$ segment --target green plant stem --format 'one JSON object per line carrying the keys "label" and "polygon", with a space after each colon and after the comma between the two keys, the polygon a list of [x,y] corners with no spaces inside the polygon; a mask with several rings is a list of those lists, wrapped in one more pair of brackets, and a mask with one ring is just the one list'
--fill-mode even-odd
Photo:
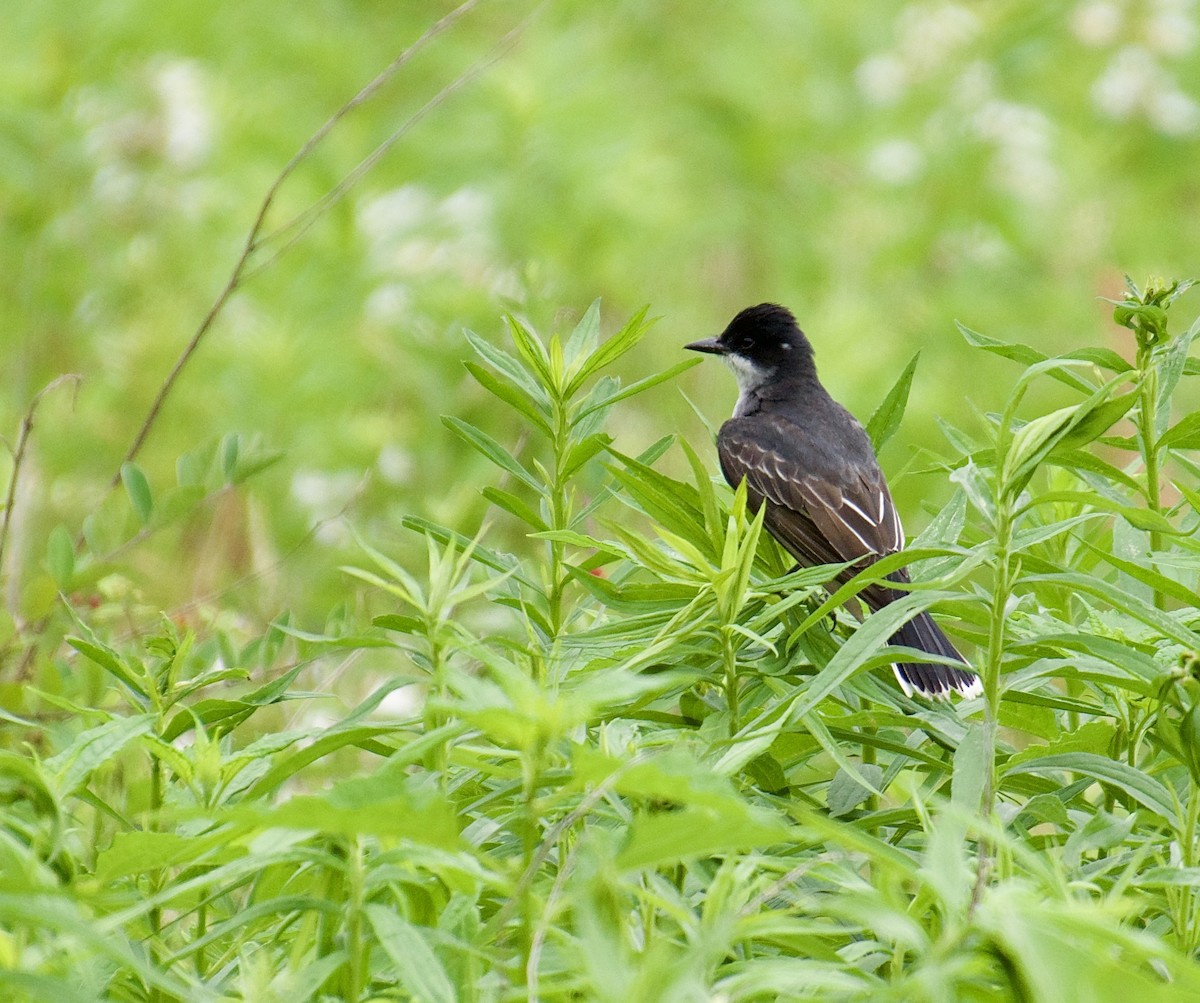
{"label": "green plant stem", "polygon": [[[1148,510],[1161,517],[1160,468],[1155,426],[1158,391],[1158,373],[1152,361],[1150,348],[1139,352],[1138,364],[1142,374],[1142,387],[1138,421],[1146,479],[1146,498]],[[1152,557],[1160,552],[1162,544],[1161,533],[1152,527],[1149,532],[1149,544]],[[1153,604],[1160,609],[1165,608],[1165,596],[1156,588],[1153,592]]]}
{"label": "green plant stem", "polygon": [[[1175,926],[1180,940],[1180,948],[1190,956],[1200,947],[1200,911],[1197,907],[1197,889],[1189,884],[1181,889],[1181,908],[1176,918]],[[1200,785],[1193,779],[1189,785],[1189,799],[1185,825],[1181,840],[1182,867],[1191,869],[1197,865],[1197,831],[1200,826]]]}
{"label": "green plant stem", "polygon": [[[541,771],[539,750],[535,750],[524,763],[522,859],[522,874],[532,874],[539,845],[539,815],[536,799],[536,794]],[[523,981],[528,973],[538,918],[535,907],[533,889],[534,882],[530,880],[523,883],[520,906],[520,958],[515,977]]]}
{"label": "green plant stem", "polygon": [[[861,746],[861,760],[864,765],[877,765],[877,747],[873,744],[864,740]],[[871,793],[867,800],[867,812],[872,813],[878,812],[880,806],[878,795]],[[863,738],[873,738],[878,730],[873,726],[865,726],[862,730]],[[878,827],[873,824],[867,828],[867,832],[875,833]]]}
{"label": "green plant stem", "polygon": [[[995,775],[1000,679],[1006,635],[1007,608],[1012,593],[1016,572],[1011,551],[1013,527],[1012,506],[1003,492],[999,492],[995,530],[995,567],[986,662],[982,667],[985,710],[984,725],[984,780],[980,806],[980,817],[986,829],[994,814],[996,789]],[[973,912],[978,905],[990,877],[994,861],[995,848],[990,839],[980,835],[976,879],[970,907]]]}
{"label": "green plant stem", "polygon": [[[432,699],[425,698],[423,711],[424,723],[427,733],[435,730],[445,723],[445,715],[442,709],[445,705],[448,694],[445,648],[441,638],[441,626],[435,623],[426,626],[429,651]],[[447,790],[449,749],[445,743],[441,743],[427,755],[425,766],[436,774],[438,785],[443,791]]]}
{"label": "green plant stem", "polygon": [[729,733],[731,738],[737,734],[740,729],[739,684],[737,665],[737,647],[733,640],[731,631],[726,629],[722,631],[722,649],[724,668],[724,685],[729,716]]}
{"label": "green plant stem", "polygon": [[[149,801],[150,817],[147,830],[153,832],[158,830],[158,814],[162,806],[162,763],[156,756],[152,756],[151,760]],[[148,920],[151,934],[150,939],[150,951],[156,965],[160,964],[161,945],[159,940],[162,926],[162,911],[160,906],[156,904],[149,909]],[[152,890],[156,899],[162,885],[163,872],[160,870],[153,879]],[[156,987],[151,989],[147,999],[154,1003],[163,999],[162,991]]]}
{"label": "green plant stem", "polygon": [[347,905],[346,947],[348,955],[345,999],[351,1003],[357,1003],[363,992],[365,964],[367,950],[363,936],[363,895],[364,875],[362,845],[358,838],[353,838],[347,850],[346,869],[349,898]]}
{"label": "green plant stem", "polygon": [[[559,397],[557,390],[553,401],[554,471],[552,483],[548,485],[547,505],[550,517],[550,528],[557,531],[569,530],[570,506],[564,473],[571,442],[568,402]],[[565,546],[561,541],[551,540],[550,545],[550,568],[549,621],[555,637],[561,632],[564,618],[563,611],[566,582],[565,565]]]}

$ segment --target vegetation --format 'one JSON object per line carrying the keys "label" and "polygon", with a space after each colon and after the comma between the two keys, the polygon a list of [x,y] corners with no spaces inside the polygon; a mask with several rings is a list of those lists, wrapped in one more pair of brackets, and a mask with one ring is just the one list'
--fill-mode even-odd
{"label": "vegetation", "polygon": [[[280,25],[280,50],[229,47],[273,7],[248,2],[226,18],[154,21],[135,3],[112,5],[82,60],[67,11],[16,15],[0,73],[22,82],[22,111],[0,156],[17,184],[1,219],[5,334],[13,343],[0,514],[0,995],[17,1001],[416,1000],[1187,1000],[1200,994],[1200,416],[1187,281],[1109,282],[1113,261],[1189,274],[1190,215],[1142,209],[1185,204],[1195,180],[1155,164],[1194,145],[1185,67],[1153,44],[1154,12],[1114,7],[1162,70],[1108,150],[1139,183],[1078,173],[1099,140],[1082,125],[1054,150],[1018,143],[1017,91],[1057,123],[1124,65],[1095,3],[1049,25],[1042,4],[908,6],[892,26],[780,2],[698,14],[688,44],[661,45],[671,12],[642,4],[601,17],[577,5],[464,4],[302,152],[295,107],[327,106],[396,56],[390,4]],[[726,405],[686,406],[703,382],[677,348],[760,294],[759,264],[775,299],[810,290],[822,376],[864,417],[916,533],[909,548],[829,592],[839,567],[797,569],[717,475],[707,433]],[[963,704],[908,700],[887,671],[896,624],[931,607],[982,674],[985,696]],[[915,572],[910,596],[860,622],[853,593],[903,562]],[[1109,241],[1060,240],[1067,220],[1138,219]],[[1003,119],[980,147],[917,122],[985,122]],[[781,177],[806,224],[783,226],[770,209]],[[796,89],[776,53],[792,31],[806,68]],[[595,105],[665,94],[620,123]],[[448,9],[414,4],[406,45]],[[863,97],[840,130],[828,118],[854,103],[833,81],[852,79]],[[404,148],[340,188],[368,150]],[[877,82],[898,64],[907,77],[887,106]],[[1060,178],[1040,194],[1011,158]],[[864,155],[869,169],[847,184],[835,169]],[[1057,197],[1063,175],[1082,186],[1074,208]],[[687,149],[678,161],[662,159],[664,134]],[[707,197],[720,182],[742,193],[731,204]],[[910,365],[916,331],[937,330]]]}

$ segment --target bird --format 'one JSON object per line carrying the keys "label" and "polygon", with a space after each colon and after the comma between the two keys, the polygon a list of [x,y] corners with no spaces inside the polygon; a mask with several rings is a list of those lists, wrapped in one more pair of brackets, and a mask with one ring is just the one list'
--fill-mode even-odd
{"label": "bird", "polygon": [[[755,514],[765,504],[764,527],[797,561],[806,566],[854,561],[839,577],[843,582],[880,557],[902,550],[905,541],[900,519],[870,440],[863,426],[825,390],[817,375],[813,347],[789,310],[771,302],[740,310],[720,335],[685,345],[686,350],[722,356],[736,378],[739,394],[732,417],[721,425],[717,438],[718,459],[725,479],[734,489],[745,479],[749,506]],[[891,636],[891,643],[956,660],[962,667],[938,663],[894,662],[894,673],[905,695],[947,699],[952,691],[969,698],[982,694],[980,679],[932,617],[923,610]],[[877,582],[863,589],[859,597],[872,612],[880,610],[906,593]],[[900,585],[911,581],[905,567],[886,576]]]}

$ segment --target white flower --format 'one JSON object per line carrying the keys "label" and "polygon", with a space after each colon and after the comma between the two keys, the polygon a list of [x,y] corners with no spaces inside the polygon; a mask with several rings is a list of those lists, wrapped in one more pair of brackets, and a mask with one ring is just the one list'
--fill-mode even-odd
{"label": "white flower", "polygon": [[1195,133],[1200,126],[1200,107],[1195,100],[1178,90],[1159,91],[1150,96],[1147,105],[1147,112],[1150,119],[1159,130],[1170,135],[1187,135]]}
{"label": "white flower", "polygon": [[1197,34],[1196,18],[1186,10],[1178,9],[1163,9],[1152,15],[1147,22],[1144,33],[1147,45],[1155,51],[1167,56],[1182,56],[1194,47]]}
{"label": "white flower", "polygon": [[1144,48],[1132,45],[1123,47],[1113,57],[1104,71],[1092,86],[1092,100],[1101,112],[1115,119],[1129,118],[1145,105],[1147,96],[1161,85],[1164,72],[1149,52]]}
{"label": "white flower", "polygon": [[908,70],[903,61],[893,54],[888,53],[872,56],[861,63],[855,70],[855,79],[860,91],[871,104],[882,106],[894,105],[903,97],[909,82]]}
{"label": "white flower", "polygon": [[966,7],[955,3],[935,3],[929,4],[911,5],[905,8],[897,20],[898,50],[908,64],[927,71],[938,68],[956,51],[974,39],[979,34],[980,22],[975,13]]}
{"label": "white flower", "polygon": [[893,185],[901,185],[909,183],[916,179],[923,166],[924,158],[919,148],[912,141],[901,139],[890,139],[876,145],[867,155],[867,170],[880,180]]}
{"label": "white flower", "polygon": [[1077,37],[1084,43],[1094,47],[1103,47],[1115,41],[1121,29],[1122,15],[1118,5],[1107,0],[1090,0],[1077,6],[1071,17],[1071,27]]}
{"label": "white flower", "polygon": [[160,66],[154,76],[154,84],[161,103],[164,131],[163,144],[165,156],[174,166],[187,169],[197,166],[207,158],[213,145],[213,122],[206,95],[203,77],[199,64],[192,60],[172,60]]}

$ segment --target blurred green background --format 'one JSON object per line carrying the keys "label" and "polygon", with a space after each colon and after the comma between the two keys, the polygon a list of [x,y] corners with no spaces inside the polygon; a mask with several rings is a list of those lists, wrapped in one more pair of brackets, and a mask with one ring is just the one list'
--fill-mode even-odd
{"label": "blurred green background", "polygon": [[[289,180],[269,221],[276,227],[323,195],[393,130],[530,15],[511,52],[432,112],[278,261],[246,283],[199,347],[139,459],[157,500],[176,482],[178,458],[230,433],[284,455],[272,468],[135,540],[117,575],[96,573],[90,588],[127,596],[131,609],[170,609],[201,596],[265,619],[285,606],[320,619],[348,589],[336,566],[353,544],[335,512],[384,547],[404,548],[401,516],[420,514],[472,532],[486,517],[482,464],[438,420],[459,413],[511,446],[521,438],[464,371],[464,326],[500,343],[502,313],[515,310],[544,332],[567,328],[599,296],[609,331],[646,303],[660,319],[641,354],[622,363],[627,380],[676,362],[682,342],[718,331],[739,307],[769,299],[790,305],[815,343],[825,384],[865,420],[915,351],[922,357],[906,422],[883,456],[911,533],[923,523],[922,500],[945,497],[944,475],[919,475],[918,448],[940,449],[939,417],[966,426],[1003,398],[1014,370],[965,346],[953,322],[1053,353],[1097,342],[1132,352],[1101,298],[1119,293],[1122,274],[1192,277],[1200,244],[1200,11],[1184,0],[867,4],[609,2],[483,2],[342,123]],[[266,189],[316,127],[451,6],[445,3],[330,0],[284,5],[264,0],[165,5],[139,0],[54,1],[6,8],[0,45],[0,330],[6,379],[0,382],[0,430],[11,445],[33,394],[63,372],[84,377],[75,399],[65,386],[44,398],[20,482],[5,568],[9,609],[28,619],[51,603],[46,540],[57,525],[73,535],[97,508],[159,385],[229,275]],[[676,386],[663,387],[618,411],[617,447],[633,451],[672,431],[706,434]],[[712,422],[726,417],[735,395],[732,379],[713,363],[690,371],[679,383]],[[122,495],[104,504],[115,547],[138,532]]]}

